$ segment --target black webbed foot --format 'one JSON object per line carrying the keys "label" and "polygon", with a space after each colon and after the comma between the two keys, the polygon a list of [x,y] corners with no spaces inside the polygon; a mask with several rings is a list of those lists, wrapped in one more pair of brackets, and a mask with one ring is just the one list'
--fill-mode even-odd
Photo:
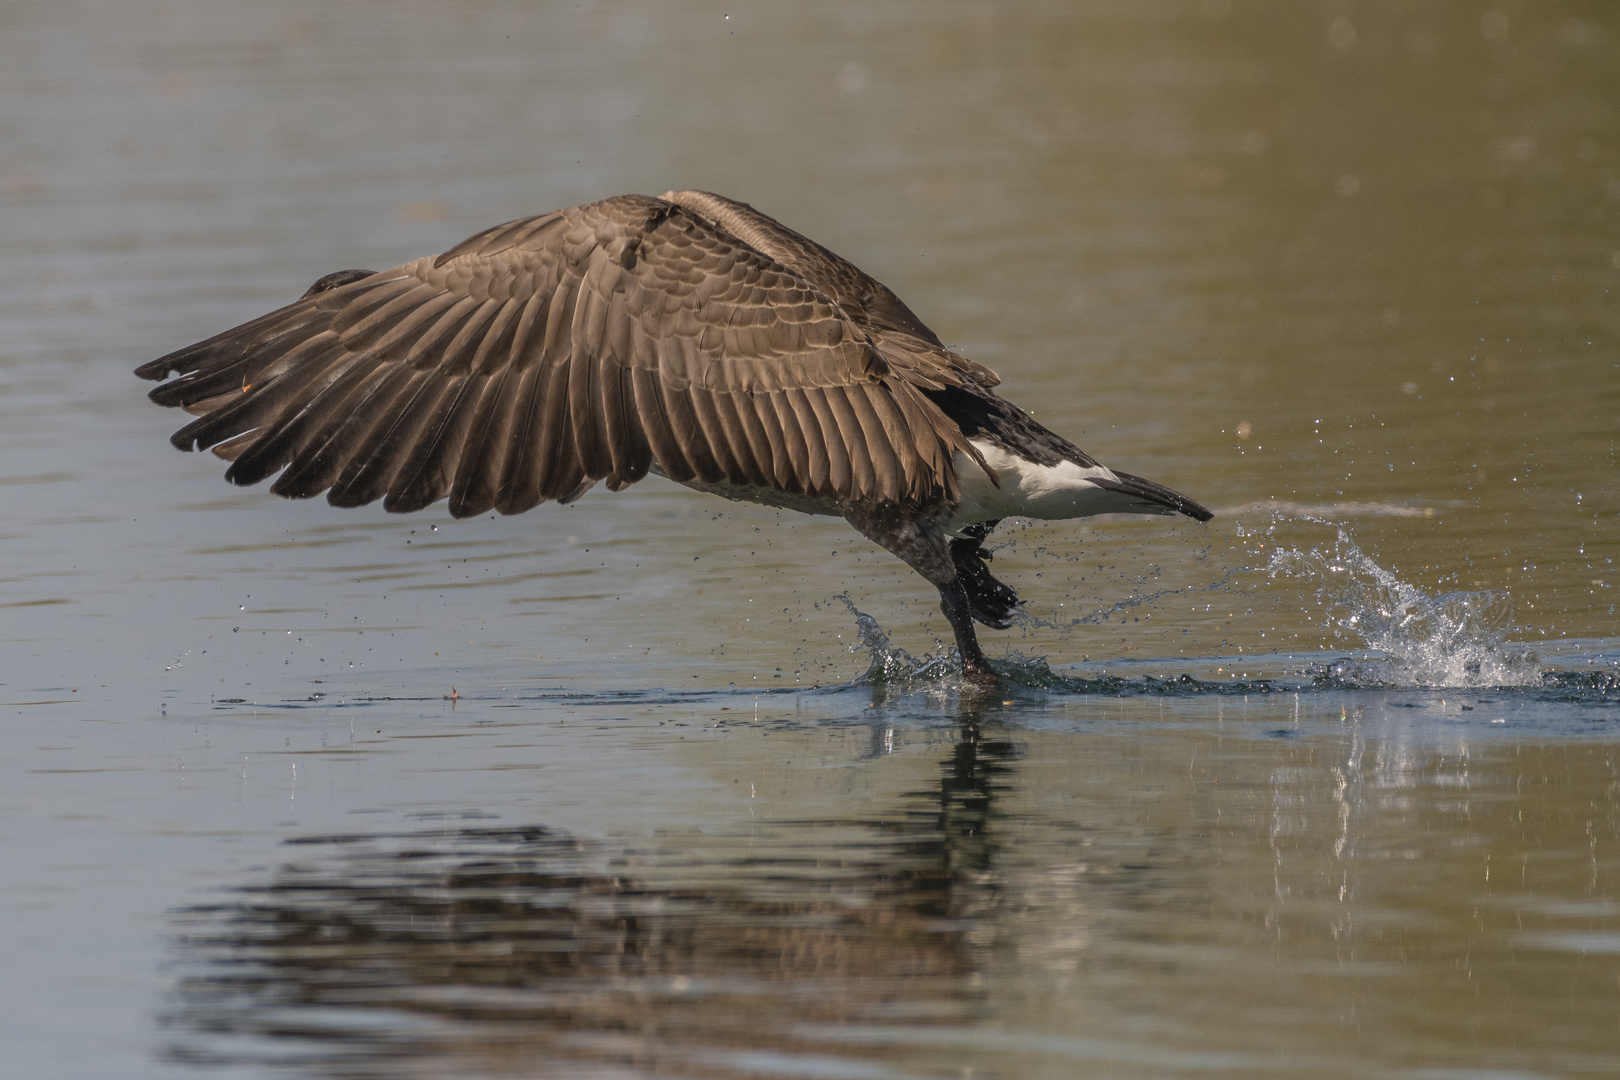
{"label": "black webbed foot", "polygon": [[993,521],[969,526],[961,529],[962,537],[952,539],[949,544],[951,557],[958,577],[967,593],[973,618],[984,625],[997,629],[1007,629],[1011,624],[1011,617],[1022,602],[1013,589],[993,576],[986,565],[993,555],[982,548],[983,540],[999,522]]}

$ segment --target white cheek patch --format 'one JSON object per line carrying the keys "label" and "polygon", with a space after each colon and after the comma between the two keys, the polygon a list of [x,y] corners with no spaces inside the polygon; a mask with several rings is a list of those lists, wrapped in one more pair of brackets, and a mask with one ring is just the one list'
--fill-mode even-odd
{"label": "white cheek patch", "polygon": [[1097,486],[1093,480],[1116,480],[1115,474],[1104,466],[1083,467],[1067,460],[1051,466],[1037,464],[993,445],[975,440],[972,444],[997,473],[1001,485],[994,484],[977,463],[959,451],[952,457],[961,493],[961,503],[947,526],[952,532],[966,525],[1013,516],[1058,520],[1118,512],[1142,512],[1141,500]]}

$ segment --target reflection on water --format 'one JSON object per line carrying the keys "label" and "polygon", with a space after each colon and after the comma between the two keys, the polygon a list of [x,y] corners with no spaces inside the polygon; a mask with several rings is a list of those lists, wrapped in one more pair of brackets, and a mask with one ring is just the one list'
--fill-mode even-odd
{"label": "reflection on water", "polygon": [[868,1053],[828,1046],[803,1031],[816,1025],[965,1025],[981,1014],[978,936],[995,899],[993,804],[1014,745],[984,738],[971,720],[942,764],[938,789],[915,792],[878,817],[776,822],[705,840],[715,853],[698,859],[678,835],[657,834],[632,843],[580,840],[541,828],[440,827],[410,833],[302,837],[270,879],[178,913],[181,974],[168,1018],[171,1060],[200,1064],[283,1062],[342,1076],[463,1076],[538,1070],[548,1075],[583,1075],[616,1068],[685,1075],[890,1076]]}
{"label": "reflection on water", "polygon": [[[1030,710],[966,709],[953,741],[914,744],[924,713],[873,704],[882,717],[828,758],[829,721],[749,725],[683,748],[719,777],[755,758],[823,761],[784,776],[807,815],[739,813],[703,829],[672,823],[588,838],[547,828],[442,821],[413,830],[296,837],[278,852],[274,865],[172,914],[174,991],[163,1018],[165,1060],[217,1069],[277,1065],[329,1076],[1272,1076],[1609,1075],[1620,1041],[1612,1020],[1620,1002],[1620,766],[1606,743],[1471,739],[1466,730],[1402,729],[1399,709],[1351,701],[1330,720],[1310,703],[1267,696],[1167,727],[1144,698],[1046,712],[1040,728],[1006,726]],[[866,779],[832,806],[817,774],[828,767]],[[887,782],[932,771],[934,779],[878,794]]]}

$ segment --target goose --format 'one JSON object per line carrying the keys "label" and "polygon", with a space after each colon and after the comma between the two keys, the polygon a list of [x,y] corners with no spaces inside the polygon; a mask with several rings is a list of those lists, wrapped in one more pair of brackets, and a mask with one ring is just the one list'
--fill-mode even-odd
{"label": "goose", "polygon": [[447,496],[450,515],[516,514],[549,500],[569,504],[600,482],[616,492],[654,472],[700,492],[812,514],[838,516],[935,585],[954,636],[965,683],[994,686],[998,678],[976,638],[973,622],[1005,630],[1023,601],[989,572],[985,537],[1006,516],[1059,520],[1109,513],[1180,515],[1207,522],[1212,512],[1166,486],[1104,466],[994,392],[1000,377],[949,348],[891,290],[834,253],[742,202],[690,189],[654,197],[627,194],[494,226],[444,252],[379,272],[351,269],[326,275],[285,307],[138,367],[138,377],[162,381],[149,398],[198,416],[170,438],[180,450],[211,449],[228,462],[227,481],[250,486],[277,474],[271,492],[353,508],[382,498],[387,512],[415,512]]}

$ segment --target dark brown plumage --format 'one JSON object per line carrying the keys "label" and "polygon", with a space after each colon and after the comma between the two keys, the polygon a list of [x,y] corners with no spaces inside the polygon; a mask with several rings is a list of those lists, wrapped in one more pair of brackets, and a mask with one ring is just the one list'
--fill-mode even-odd
{"label": "dark brown plumage", "polygon": [[[412,512],[447,496],[453,516],[520,512],[546,500],[571,501],[600,481],[619,491],[656,468],[677,482],[735,497],[845,516],[948,593],[977,582],[981,620],[1004,626],[1013,593],[987,574],[958,574],[961,558],[947,551],[948,518],[963,501],[959,470],[965,465],[995,480],[976,417],[1003,414],[995,373],[952,352],[890,290],[838,256],[746,205],[701,191],[625,196],[508,223],[477,234],[445,253],[380,272],[348,271],[327,275],[285,308],[139,367],[143,379],[180,375],[152,391],[152,401],[200,414],[172,437],[180,449],[210,448],[232,462],[226,478],[246,486],[279,474],[270,490],[294,498],[326,493],[333,506],[357,506],[382,498],[388,511]],[[1023,418],[1062,458],[1098,472],[1086,485],[1125,493],[1139,502],[1118,508],[1208,513],[1167,488],[1102,470],[1075,448]],[[952,618],[969,673],[987,674],[962,601]]]}

